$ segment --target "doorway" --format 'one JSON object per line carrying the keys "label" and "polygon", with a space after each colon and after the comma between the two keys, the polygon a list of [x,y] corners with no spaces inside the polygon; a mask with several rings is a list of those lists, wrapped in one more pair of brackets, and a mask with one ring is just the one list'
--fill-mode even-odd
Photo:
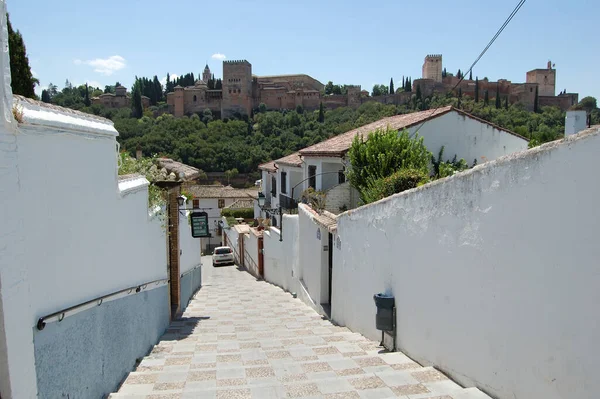
{"label": "doorway", "polygon": [[331,309],[332,297],[332,280],[333,258],[333,234],[329,232],[328,237],[328,265],[329,271],[328,286],[328,302]]}

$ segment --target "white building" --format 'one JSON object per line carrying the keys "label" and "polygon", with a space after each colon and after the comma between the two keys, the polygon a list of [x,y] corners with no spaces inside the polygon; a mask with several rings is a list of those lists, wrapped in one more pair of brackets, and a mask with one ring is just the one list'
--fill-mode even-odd
{"label": "white building", "polygon": [[[452,107],[448,107],[388,117],[334,137],[277,160],[260,165],[259,168],[262,172],[262,184],[261,191],[271,208],[277,208],[281,197],[291,197],[293,188],[293,199],[298,200],[301,193],[309,187],[327,193],[327,202],[326,209],[336,214],[342,210],[355,208],[358,203],[358,194],[345,180],[345,170],[348,166],[347,154],[355,136],[360,135],[365,138],[371,132],[388,127],[399,131],[405,129],[412,135],[417,134],[424,139],[425,146],[435,155],[444,146],[445,159],[452,159],[456,155],[458,159],[465,159],[469,165],[475,162],[480,164],[508,154],[528,149],[528,140],[522,136]],[[265,212],[260,212],[261,217],[267,216]]]}
{"label": "white building", "polygon": [[230,186],[214,185],[191,185],[182,187],[184,191],[193,196],[192,205],[194,209],[198,209],[208,214],[209,229],[213,237],[201,239],[201,248],[204,253],[212,253],[212,249],[221,244],[221,238],[218,233],[219,229],[218,223],[221,219],[221,213],[224,208],[233,207],[239,208],[241,203],[247,204],[248,208],[252,208],[252,203],[247,200],[253,200],[257,197],[258,191],[256,188],[248,189],[237,189]]}

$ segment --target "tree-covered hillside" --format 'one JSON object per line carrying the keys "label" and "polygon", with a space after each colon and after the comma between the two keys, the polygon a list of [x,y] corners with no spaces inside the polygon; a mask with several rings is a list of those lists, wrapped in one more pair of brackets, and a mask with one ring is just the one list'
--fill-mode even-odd
{"label": "tree-covered hillside", "polygon": [[[399,106],[368,102],[356,109],[344,108],[320,111],[305,111],[301,107],[288,111],[269,111],[262,105],[254,111],[252,116],[221,120],[215,119],[210,110],[190,117],[176,118],[166,113],[166,104],[155,97],[156,104],[144,110],[142,118],[134,118],[135,113],[130,109],[107,109],[99,105],[85,106],[86,86],[74,87],[68,84],[61,92],[54,87],[47,89],[51,93],[50,102],[112,119],[120,134],[119,141],[124,149],[133,154],[138,146],[147,155],[157,154],[167,156],[199,168],[207,172],[238,169],[240,173],[256,172],[259,163],[278,158],[336,135],[388,116],[433,108],[450,104],[474,115],[527,137],[535,144],[554,140],[563,136],[565,113],[554,107],[542,107],[537,113],[527,111],[519,105],[509,105],[504,101],[485,100],[481,99],[477,102],[470,98],[445,95],[421,98],[417,92],[409,104]],[[590,97],[583,99],[577,108],[586,109],[592,116],[592,123],[600,123],[600,112],[594,98]],[[144,92],[160,87],[154,79],[141,78],[135,83]],[[97,95],[101,89],[89,87],[89,95]]]}

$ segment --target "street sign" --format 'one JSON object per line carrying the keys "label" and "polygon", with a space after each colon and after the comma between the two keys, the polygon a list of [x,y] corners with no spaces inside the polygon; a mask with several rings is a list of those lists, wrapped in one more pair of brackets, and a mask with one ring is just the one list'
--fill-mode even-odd
{"label": "street sign", "polygon": [[192,212],[190,217],[191,219],[192,233],[192,237],[197,238],[210,237],[208,225],[208,214],[205,212]]}

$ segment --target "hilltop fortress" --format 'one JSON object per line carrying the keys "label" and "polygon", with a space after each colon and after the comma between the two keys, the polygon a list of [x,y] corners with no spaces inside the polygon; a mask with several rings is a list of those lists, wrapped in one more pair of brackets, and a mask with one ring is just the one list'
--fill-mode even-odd
{"label": "hilltop fortress", "polygon": [[[435,93],[443,94],[448,92],[459,83],[459,78],[450,74],[443,76],[442,55],[427,55],[422,68],[422,78],[413,80],[412,91],[371,97],[367,91],[361,91],[361,86],[347,86],[347,93],[342,95],[327,95],[323,94],[324,84],[306,74],[262,76],[252,75],[252,66],[247,60],[231,61],[223,61],[222,89],[208,89],[207,82],[211,75],[208,65],[204,69],[202,80],[196,81],[195,85],[186,87],[177,86],[167,97],[168,110],[176,117],[201,113],[208,109],[224,118],[236,115],[248,115],[263,102],[269,110],[294,109],[299,105],[308,110],[318,109],[321,102],[329,109],[347,106],[355,108],[368,101],[375,101],[386,104],[401,105],[410,102],[418,87],[424,98]],[[491,100],[499,94],[503,101],[508,98],[509,103],[522,103],[529,111],[534,109],[536,87],[538,92],[538,102],[540,106],[551,105],[565,110],[578,102],[578,94],[562,92],[556,97],[555,93],[556,71],[549,61],[546,69],[535,69],[526,73],[526,83],[512,83],[504,78],[492,83],[485,78],[478,82],[479,98],[483,100],[486,90]],[[464,79],[455,90],[461,89],[463,96],[475,97],[475,80]]]}

